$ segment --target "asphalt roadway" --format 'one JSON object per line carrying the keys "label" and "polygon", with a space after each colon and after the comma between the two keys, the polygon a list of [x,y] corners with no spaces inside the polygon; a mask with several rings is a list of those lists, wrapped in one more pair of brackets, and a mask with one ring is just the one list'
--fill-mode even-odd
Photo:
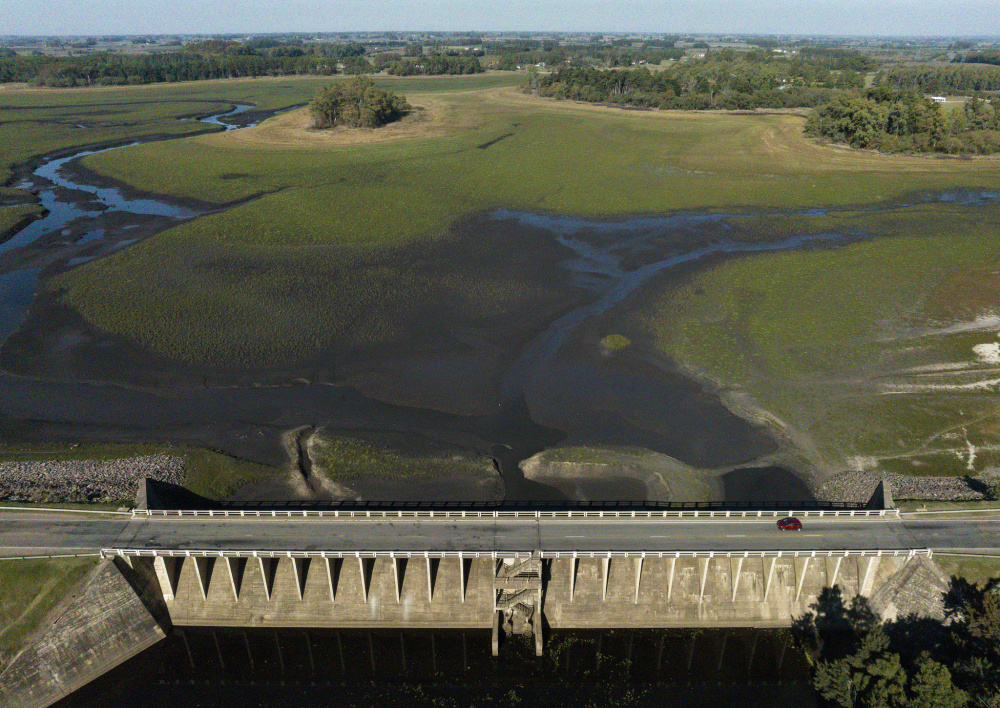
{"label": "asphalt roadway", "polygon": [[694,551],[856,550],[925,548],[984,553],[999,552],[1000,517],[955,518],[929,517],[854,519],[804,519],[802,531],[779,531],[774,520],[742,519],[689,520],[603,519],[563,520],[544,519],[382,520],[235,518],[188,518],[86,516],[64,513],[0,511],[0,556],[95,552],[106,548],[204,550],[413,551]]}

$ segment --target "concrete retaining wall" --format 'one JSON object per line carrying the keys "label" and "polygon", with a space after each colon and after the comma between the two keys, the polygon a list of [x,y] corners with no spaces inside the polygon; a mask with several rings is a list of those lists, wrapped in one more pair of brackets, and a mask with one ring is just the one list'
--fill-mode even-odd
{"label": "concrete retaining wall", "polygon": [[[35,645],[22,651],[0,676],[0,705],[4,708],[40,708],[48,706],[164,638],[166,633],[145,603],[155,601],[159,589],[125,567],[121,569],[116,565],[124,561],[106,561],[91,579],[84,591],[39,639]],[[135,586],[124,575],[131,575]]]}

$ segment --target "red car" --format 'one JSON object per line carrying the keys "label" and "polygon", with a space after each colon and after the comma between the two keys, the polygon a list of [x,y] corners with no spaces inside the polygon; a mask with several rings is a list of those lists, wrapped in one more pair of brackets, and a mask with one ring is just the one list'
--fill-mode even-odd
{"label": "red car", "polygon": [[797,531],[802,529],[802,525],[799,519],[792,517],[787,517],[777,521],[777,526],[779,530],[784,530]]}

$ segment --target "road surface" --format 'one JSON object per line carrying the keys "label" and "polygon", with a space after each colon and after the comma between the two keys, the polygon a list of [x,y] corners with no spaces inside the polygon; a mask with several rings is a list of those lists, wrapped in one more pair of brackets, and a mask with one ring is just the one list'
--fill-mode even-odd
{"label": "road surface", "polygon": [[74,515],[36,512],[0,512],[0,556],[95,552],[103,548],[202,550],[405,551],[710,551],[853,550],[925,548],[987,553],[999,551],[1000,518],[943,518],[805,519],[802,532],[779,531],[773,519],[653,520],[454,519],[382,520],[235,518],[79,517]]}

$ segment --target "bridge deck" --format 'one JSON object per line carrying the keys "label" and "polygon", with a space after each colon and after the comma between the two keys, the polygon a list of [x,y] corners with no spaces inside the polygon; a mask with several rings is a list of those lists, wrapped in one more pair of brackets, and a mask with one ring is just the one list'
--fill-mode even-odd
{"label": "bridge deck", "polygon": [[111,548],[220,551],[322,551],[358,552],[519,553],[532,551],[578,553],[798,551],[891,550],[919,548],[944,549],[959,548],[987,552],[996,550],[1000,522],[993,518],[899,518],[807,519],[801,532],[778,532],[773,519],[658,520],[654,519],[487,519],[415,519],[345,520],[322,518],[88,517],[18,512],[0,512],[0,555],[16,555],[42,551],[81,552]]}

